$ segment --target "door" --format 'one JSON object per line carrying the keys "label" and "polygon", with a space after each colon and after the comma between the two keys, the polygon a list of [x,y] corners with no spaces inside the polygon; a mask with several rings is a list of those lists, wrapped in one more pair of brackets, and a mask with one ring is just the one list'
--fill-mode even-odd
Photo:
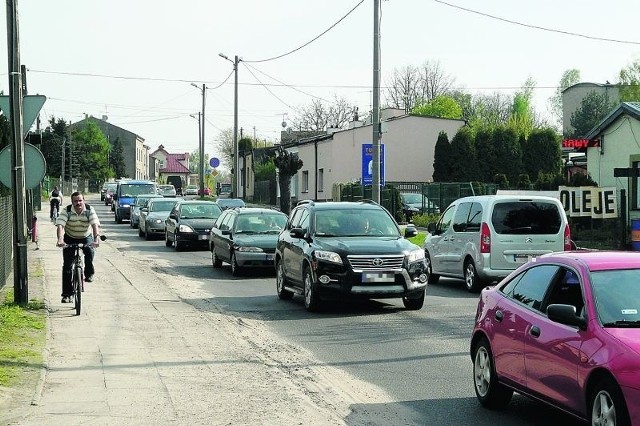
{"label": "door", "polygon": [[435,230],[428,240],[427,247],[431,260],[433,273],[438,274],[446,273],[448,269],[447,266],[447,259],[450,249],[450,240],[451,236],[449,230],[453,217],[455,211],[456,205],[451,205],[442,215],[436,224]]}

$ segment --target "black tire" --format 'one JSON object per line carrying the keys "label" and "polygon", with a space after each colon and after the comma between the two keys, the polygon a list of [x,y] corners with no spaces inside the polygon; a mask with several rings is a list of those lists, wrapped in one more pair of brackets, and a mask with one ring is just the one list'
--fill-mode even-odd
{"label": "black tire", "polygon": [[215,246],[213,246],[211,251],[211,255],[212,263],[213,268],[220,268],[222,265],[222,260],[217,257],[215,253]]}
{"label": "black tire", "polygon": [[145,226],[144,238],[148,241],[151,240],[151,233],[150,235],[146,228]]}
{"label": "black tire", "polygon": [[427,267],[428,284],[436,284],[439,280],[440,276],[436,274],[433,273],[433,269],[431,260],[429,255],[425,253],[425,260]]}
{"label": "black tire", "polygon": [[479,402],[484,406],[491,409],[502,409],[509,403],[513,395],[513,391],[498,382],[494,366],[494,362],[492,352],[488,341],[483,337],[477,343],[474,349],[473,362],[473,367],[474,389]]}
{"label": "black tire", "polygon": [[320,311],[321,307],[321,302],[317,292],[316,284],[313,280],[311,271],[309,267],[307,266],[304,271],[304,300],[305,308],[310,312],[316,312]]}
{"label": "black tire", "polygon": [[167,247],[171,247],[173,243],[172,242],[169,238],[168,234],[169,233],[165,231],[165,246]]}
{"label": "black tire", "polygon": [[403,297],[402,300],[404,305],[407,310],[418,310],[422,308],[424,304],[425,296],[426,291],[422,291],[424,292],[421,292],[420,296],[415,298]]}
{"label": "black tire", "polygon": [[472,260],[467,260],[464,265],[464,274],[465,284],[467,291],[473,293],[477,293],[485,286],[478,275],[475,265]]}
{"label": "black tire", "polygon": [[241,272],[241,268],[238,264],[236,258],[235,253],[231,253],[230,263],[232,276],[239,276]]}
{"label": "black tire", "polygon": [[598,381],[594,389],[589,398],[589,406],[591,414],[591,424],[603,424],[621,426],[629,426],[631,423],[627,407],[622,393],[618,385],[615,380],[609,377],[604,377]]}
{"label": "black tire", "polygon": [[117,214],[116,212],[115,219],[115,220],[117,224],[121,224],[122,222],[122,220]]}
{"label": "black tire", "polygon": [[178,241],[177,238],[176,238],[174,242],[175,250],[178,251],[182,251],[184,247],[184,243]]}
{"label": "black tire", "polygon": [[76,315],[80,315],[81,311],[81,305],[82,283],[82,269],[76,267],[72,279],[73,279],[72,283],[74,294],[73,294],[75,310],[76,311]]}
{"label": "black tire", "polygon": [[277,294],[280,300],[290,300],[293,296],[293,292],[285,289],[287,282],[285,274],[284,267],[282,261],[279,261],[276,265],[276,284]]}

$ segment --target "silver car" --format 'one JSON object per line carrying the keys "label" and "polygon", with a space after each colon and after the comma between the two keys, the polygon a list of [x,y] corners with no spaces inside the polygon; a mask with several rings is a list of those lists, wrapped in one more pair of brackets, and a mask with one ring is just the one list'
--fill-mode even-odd
{"label": "silver car", "polygon": [[164,236],[165,228],[165,221],[178,201],[183,200],[180,198],[152,198],[148,199],[146,204],[140,209],[139,230],[139,236],[149,240],[153,235]]}
{"label": "silver car", "polygon": [[163,198],[163,195],[149,194],[141,195],[135,197],[133,202],[130,207],[131,208],[130,221],[130,227],[136,229],[139,225],[140,213],[140,209],[145,205],[148,199],[153,198]]}

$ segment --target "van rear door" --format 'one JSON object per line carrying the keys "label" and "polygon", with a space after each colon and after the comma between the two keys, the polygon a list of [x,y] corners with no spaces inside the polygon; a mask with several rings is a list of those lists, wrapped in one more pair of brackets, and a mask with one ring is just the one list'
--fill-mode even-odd
{"label": "van rear door", "polygon": [[547,253],[564,250],[564,231],[566,224],[566,216],[558,200],[551,199],[521,199],[498,201],[494,204],[491,215],[491,253],[490,257],[491,269],[498,270],[502,269],[512,270],[535,257]]}

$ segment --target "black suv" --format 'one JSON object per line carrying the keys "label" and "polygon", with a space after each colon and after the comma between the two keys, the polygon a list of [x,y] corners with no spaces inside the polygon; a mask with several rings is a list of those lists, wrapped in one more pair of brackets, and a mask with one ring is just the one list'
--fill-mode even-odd
{"label": "black suv", "polygon": [[395,221],[385,208],[371,201],[355,202],[323,202],[303,201],[291,212],[287,225],[279,236],[275,256],[275,263],[277,274],[277,292],[280,299],[291,299],[294,294],[303,294],[305,307],[310,311],[320,310],[323,297],[357,297],[369,299],[390,298],[402,298],[406,309],[417,310],[423,306],[427,281],[424,250],[404,238],[416,235],[415,227],[407,228],[404,237]]}

